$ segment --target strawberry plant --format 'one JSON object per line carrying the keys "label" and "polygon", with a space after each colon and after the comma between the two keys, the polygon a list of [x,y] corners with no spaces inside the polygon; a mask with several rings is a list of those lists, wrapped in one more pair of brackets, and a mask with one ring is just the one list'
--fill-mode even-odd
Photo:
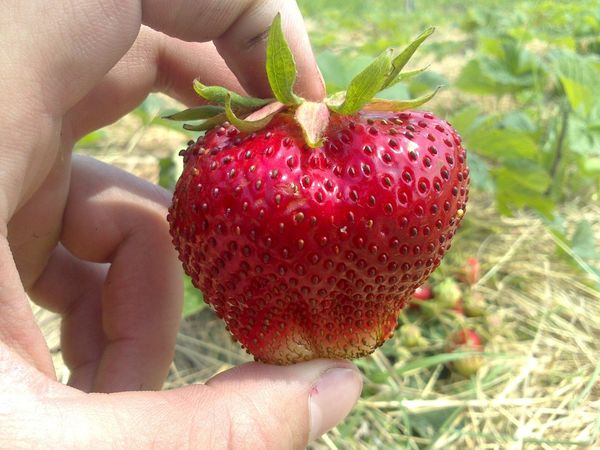
{"label": "strawberry plant", "polygon": [[378,92],[422,71],[401,72],[404,65],[433,29],[428,29],[402,51],[387,50],[352,80],[347,89],[318,102],[305,101],[294,93],[295,66],[277,17],[269,33],[266,70],[275,99],[243,97],[219,87],[195,84],[196,92],[211,104],[170,115],[171,120],[201,120],[185,128],[207,132],[181,152],[185,166],[176,187],[168,218],[174,242],[185,270],[236,339],[260,361],[283,364],[320,357],[351,358],[369,354],[393,334],[398,314],[414,291],[441,262],[464,215],[468,193],[469,172],[460,137],[448,123],[430,113],[412,110],[432,98],[435,92],[407,102],[372,98]]}
{"label": "strawberry plant", "polygon": [[453,370],[465,377],[469,377],[477,373],[483,363],[483,358],[480,354],[483,350],[483,345],[480,337],[473,329],[463,329],[449,337],[449,350],[452,352],[473,352],[465,357],[452,361],[450,365]]}

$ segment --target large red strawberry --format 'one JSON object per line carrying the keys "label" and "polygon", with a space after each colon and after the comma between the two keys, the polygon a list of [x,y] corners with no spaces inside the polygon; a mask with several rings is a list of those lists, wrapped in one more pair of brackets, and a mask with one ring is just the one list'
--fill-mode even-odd
{"label": "large red strawberry", "polygon": [[175,119],[205,119],[193,129],[208,129],[207,133],[182,152],[185,168],[176,188],[168,218],[173,238],[185,270],[236,339],[260,361],[283,364],[316,358],[354,358],[370,353],[393,334],[397,315],[410,297],[440,263],[465,212],[469,174],[460,137],[448,123],[426,112],[402,110],[422,103],[432,96],[405,102],[370,100],[376,92],[413,73],[399,73],[403,65],[432,30],[425,32],[401,53],[386,52],[354,79],[346,92],[336,94],[321,103],[306,102],[292,92],[293,78],[274,69],[294,64],[277,18],[270,32],[267,71],[277,101],[241,97],[219,88],[194,84],[200,96],[225,106],[205,106],[174,115]]}

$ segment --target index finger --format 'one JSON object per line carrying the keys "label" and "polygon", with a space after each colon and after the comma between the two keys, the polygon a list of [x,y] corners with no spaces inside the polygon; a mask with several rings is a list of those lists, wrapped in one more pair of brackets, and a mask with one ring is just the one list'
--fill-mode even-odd
{"label": "index finger", "polygon": [[[215,41],[217,49],[247,91],[256,95],[264,97],[271,95],[267,80],[265,68],[266,60],[266,46],[268,30],[275,15],[278,11],[272,7],[277,2],[257,2],[256,12],[242,15],[235,25]],[[284,1],[280,8],[284,33],[292,51],[298,71],[295,88],[297,94],[311,100],[321,100],[325,95],[324,84],[316,63],[301,14],[295,1]]]}
{"label": "index finger", "polygon": [[[9,67],[30,67],[39,85],[44,87],[44,95],[39,97],[49,112],[63,114],[84,97],[125,54],[135,41],[142,23],[156,30],[185,41],[198,42],[213,41],[224,60],[238,78],[246,91],[255,96],[271,97],[266,74],[266,38],[268,30],[277,13],[281,13],[284,32],[296,61],[298,73],[296,93],[312,100],[321,100],[324,95],[324,88],[298,6],[294,0],[147,0],[99,0],[74,4],[64,0],[62,8],[49,8],[44,15],[31,15],[24,3],[13,13],[18,17],[13,28],[9,27],[6,36],[18,35],[23,27],[36,31],[32,42],[10,39],[7,46],[11,49]],[[57,28],[56,23],[64,24]]]}
{"label": "index finger", "polygon": [[[143,21],[148,25],[180,39],[191,40],[213,40],[217,49],[227,64],[247,91],[256,96],[267,97],[272,95],[266,76],[266,44],[269,27],[277,13],[281,14],[284,33],[294,56],[298,71],[297,82],[295,88],[297,94],[312,100],[321,100],[325,94],[324,85],[313,54],[303,19],[296,2],[292,0],[242,1],[203,0],[201,14],[174,14],[172,8],[167,8],[167,2],[147,0],[144,5]],[[198,2],[189,2],[182,0],[174,10],[197,9]]]}

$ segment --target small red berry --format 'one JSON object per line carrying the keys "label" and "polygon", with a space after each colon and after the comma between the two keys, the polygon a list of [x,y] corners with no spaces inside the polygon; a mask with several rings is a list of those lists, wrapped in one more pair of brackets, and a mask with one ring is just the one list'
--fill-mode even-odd
{"label": "small red berry", "polygon": [[474,285],[480,280],[480,263],[478,259],[474,257],[468,257],[460,273],[460,280],[472,287]]}
{"label": "small red berry", "polygon": [[465,377],[469,377],[477,373],[484,363],[483,356],[479,354],[484,350],[479,336],[473,329],[463,329],[449,337],[449,350],[452,352],[471,352],[475,354],[453,361],[450,366],[454,371]]}
{"label": "small red berry", "polygon": [[451,278],[447,278],[434,287],[434,300],[442,309],[451,309],[456,306],[462,297],[462,293],[458,283]]}
{"label": "small red berry", "polygon": [[466,316],[471,317],[480,317],[485,315],[487,308],[486,302],[483,296],[480,292],[475,291],[466,293],[463,300],[464,308],[464,312]]}
{"label": "small red berry", "polygon": [[433,298],[433,294],[431,286],[429,283],[424,283],[424,284],[420,286],[416,289],[412,295],[413,298],[419,300],[428,300],[432,298]]}

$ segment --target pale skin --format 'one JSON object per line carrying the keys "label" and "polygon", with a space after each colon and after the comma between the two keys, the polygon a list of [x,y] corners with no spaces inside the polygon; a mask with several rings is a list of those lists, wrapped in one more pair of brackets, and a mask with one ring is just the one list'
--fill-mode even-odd
{"label": "pale skin", "polygon": [[[169,239],[165,215],[171,196],[159,188],[115,168],[70,153],[75,142],[86,133],[117,120],[141,102],[150,91],[162,91],[190,105],[199,102],[190,85],[193,79],[264,97],[270,94],[264,71],[265,32],[277,12],[281,12],[285,31],[299,68],[298,93],[315,100],[325,94],[298,8],[292,0],[166,0],[72,0],[40,1],[0,0],[0,68],[0,266],[0,448],[42,446],[46,448],[301,448],[345,417],[360,393],[361,384],[357,369],[347,362],[320,360],[287,367],[247,364],[218,375],[206,384],[159,392],[171,364],[182,303],[181,269]],[[62,314],[62,352],[72,375],[67,386],[57,382],[49,351],[28,305],[27,294],[39,305]]]}

